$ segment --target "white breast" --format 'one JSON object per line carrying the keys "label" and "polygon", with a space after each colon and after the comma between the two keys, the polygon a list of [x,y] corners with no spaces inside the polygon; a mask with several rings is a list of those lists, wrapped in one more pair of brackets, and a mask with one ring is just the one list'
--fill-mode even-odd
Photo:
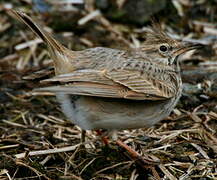
{"label": "white breast", "polygon": [[163,101],[128,101],[116,99],[102,98],[83,96],[79,96],[79,98],[72,102],[72,97],[73,96],[59,93],[56,96],[61,105],[63,113],[65,114],[67,118],[77,125],[86,130],[101,129],[108,129],[112,130],[125,129],[131,129],[138,128],[149,127],[155,124],[164,118],[168,116],[176,104],[179,98],[173,97],[176,99],[170,99]]}

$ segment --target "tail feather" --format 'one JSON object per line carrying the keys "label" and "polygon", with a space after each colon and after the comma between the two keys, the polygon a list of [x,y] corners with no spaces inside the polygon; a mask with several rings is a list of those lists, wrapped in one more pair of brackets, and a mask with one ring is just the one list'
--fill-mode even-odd
{"label": "tail feather", "polygon": [[75,68],[74,67],[71,62],[73,61],[74,53],[74,52],[66,48],[54,39],[49,33],[45,31],[37,24],[27,15],[25,13],[13,10],[10,10],[9,13],[20,21],[23,22],[36,34],[47,44],[49,53],[51,58],[54,62],[55,73],[58,74],[70,73],[74,71]]}
{"label": "tail feather", "polygon": [[34,22],[29,16],[22,12],[13,10],[10,10],[10,13],[14,16],[20,21],[23,22],[36,34],[49,46],[53,49],[58,51],[61,52],[63,48],[63,46],[54,39],[49,33],[44,31],[38,24],[34,23]]}

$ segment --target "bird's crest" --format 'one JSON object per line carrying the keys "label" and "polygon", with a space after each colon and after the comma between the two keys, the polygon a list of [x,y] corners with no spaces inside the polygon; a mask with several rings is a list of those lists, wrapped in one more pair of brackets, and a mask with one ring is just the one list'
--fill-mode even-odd
{"label": "bird's crest", "polygon": [[147,30],[145,31],[146,35],[145,33],[145,39],[146,39],[144,43],[146,45],[154,45],[162,43],[166,43],[171,44],[176,43],[176,41],[168,36],[163,30],[159,22],[153,21],[152,19],[151,27]]}

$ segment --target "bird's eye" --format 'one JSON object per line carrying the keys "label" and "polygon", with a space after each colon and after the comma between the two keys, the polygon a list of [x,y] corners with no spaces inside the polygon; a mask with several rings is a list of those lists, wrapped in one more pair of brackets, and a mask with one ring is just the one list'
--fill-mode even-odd
{"label": "bird's eye", "polygon": [[161,45],[159,48],[160,51],[164,53],[168,51],[169,47],[168,49],[168,46],[164,45]]}

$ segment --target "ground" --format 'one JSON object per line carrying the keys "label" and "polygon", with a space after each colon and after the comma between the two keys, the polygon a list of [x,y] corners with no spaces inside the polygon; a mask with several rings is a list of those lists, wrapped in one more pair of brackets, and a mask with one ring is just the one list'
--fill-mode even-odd
{"label": "ground", "polygon": [[149,20],[139,24],[131,22],[127,23],[110,16],[106,11],[86,22],[84,17],[94,12],[96,6],[90,3],[84,10],[81,5],[62,14],[65,6],[56,10],[54,2],[48,7],[40,6],[44,11],[40,13],[37,10],[38,6],[27,0],[19,1],[12,0],[9,4],[5,0],[0,3],[0,123],[0,179],[98,179],[118,179],[168,179],[172,180],[179,179],[217,179],[217,92],[217,61],[216,57],[217,47],[216,41],[217,33],[217,27],[215,23],[217,19],[216,1],[177,1],[173,3],[168,1],[168,6],[153,15],[161,22],[164,29],[174,38],[191,42],[198,42],[205,45],[202,50],[187,54],[182,59],[181,65],[184,88],[183,94],[178,104],[170,116],[153,127],[146,129],[126,130],[118,132],[118,137],[144,157],[148,156],[156,161],[156,164],[143,166],[129,157],[126,151],[112,142],[106,147],[96,132],[88,131],[86,135],[86,142],[80,146],[80,139],[81,129],[71,123],[64,117],[56,100],[52,94],[42,95],[34,93],[34,89],[45,85],[39,81],[53,76],[53,69],[52,62],[47,53],[46,48],[42,43],[31,31],[8,15],[7,8],[14,8],[25,11],[53,33],[54,37],[73,50],[79,50],[91,47],[100,46],[125,49],[138,45],[144,38],[141,30],[150,24]]}

